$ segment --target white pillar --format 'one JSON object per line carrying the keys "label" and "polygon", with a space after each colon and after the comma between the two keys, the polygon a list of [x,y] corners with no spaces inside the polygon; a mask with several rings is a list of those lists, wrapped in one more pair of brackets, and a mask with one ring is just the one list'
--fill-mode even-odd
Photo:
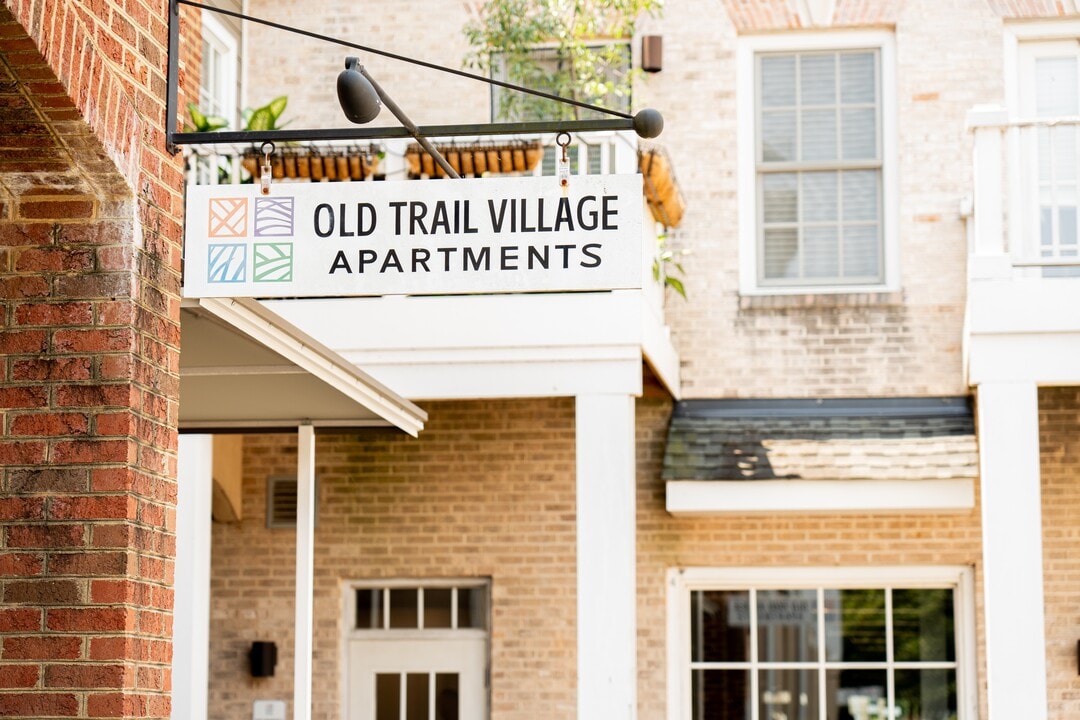
{"label": "white pillar", "polygon": [[179,720],[203,720],[207,719],[208,687],[210,585],[213,441],[211,435],[185,435],[179,435],[177,467],[176,547],[173,630],[172,697],[172,718]]}
{"label": "white pillar", "polygon": [[989,720],[1046,720],[1047,712],[1046,658],[1037,391],[1033,383],[980,383],[977,394],[983,533],[984,591]]}
{"label": "white pillar", "polygon": [[578,720],[633,720],[636,716],[636,493],[634,398],[628,395],[589,395],[576,398],[576,440]]}
{"label": "white pillar", "polygon": [[315,507],[314,497],[315,475],[315,443],[314,428],[308,425],[298,427],[297,490],[295,610],[294,651],[294,683],[293,720],[308,720],[311,716],[312,675],[312,634],[314,517]]}

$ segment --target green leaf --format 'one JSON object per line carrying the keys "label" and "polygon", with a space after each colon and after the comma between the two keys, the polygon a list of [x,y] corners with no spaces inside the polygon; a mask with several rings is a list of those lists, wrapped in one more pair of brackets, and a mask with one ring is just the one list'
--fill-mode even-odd
{"label": "green leaf", "polygon": [[283,112],[287,104],[287,96],[282,95],[272,100],[266,107],[270,112],[272,116],[272,120],[276,122]]}
{"label": "green leaf", "polygon": [[261,131],[274,129],[274,116],[268,107],[263,107],[253,111],[249,117],[246,129],[250,131]]}
{"label": "green leaf", "polygon": [[214,131],[228,126],[229,122],[226,118],[219,116],[207,116],[205,119],[206,124],[205,131]]}
{"label": "green leaf", "polygon": [[679,279],[668,275],[665,279],[665,284],[676,292],[685,300],[687,299],[684,283]]}
{"label": "green leaf", "polygon": [[192,101],[187,104],[187,109],[196,131],[203,131],[207,124],[206,118]]}

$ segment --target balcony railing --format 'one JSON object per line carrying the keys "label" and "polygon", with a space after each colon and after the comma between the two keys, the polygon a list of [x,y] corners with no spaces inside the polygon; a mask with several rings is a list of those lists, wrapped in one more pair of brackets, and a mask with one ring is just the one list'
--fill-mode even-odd
{"label": "balcony railing", "polygon": [[1025,120],[1010,120],[1004,108],[981,106],[970,111],[968,124],[975,134],[973,226],[971,274],[973,278],[1032,277],[1080,277],[1080,117],[1044,118]]}

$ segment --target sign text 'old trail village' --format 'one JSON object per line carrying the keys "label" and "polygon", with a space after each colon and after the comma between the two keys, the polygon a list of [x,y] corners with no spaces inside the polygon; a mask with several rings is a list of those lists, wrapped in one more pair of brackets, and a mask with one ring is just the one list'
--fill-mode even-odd
{"label": "sign text 'old trail village'", "polygon": [[233,296],[280,297],[597,290],[641,287],[643,210],[640,175],[576,176],[565,190],[551,177],[454,180],[435,182],[388,182],[295,184],[275,183],[269,195],[260,195],[257,186],[197,186],[189,189],[186,237],[184,295],[191,297]]}

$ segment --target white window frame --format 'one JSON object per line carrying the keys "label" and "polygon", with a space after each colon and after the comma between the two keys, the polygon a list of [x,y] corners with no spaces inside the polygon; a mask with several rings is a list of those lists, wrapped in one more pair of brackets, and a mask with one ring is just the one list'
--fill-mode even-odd
{"label": "white window frame", "polygon": [[717,568],[697,567],[668,569],[667,578],[668,720],[689,720],[692,716],[692,696],[690,684],[691,643],[690,592],[696,590],[720,590],[830,588],[948,588],[953,589],[958,720],[976,720],[978,716],[978,682],[977,678],[974,571],[968,566],[876,566],[872,567],[799,567]]}
{"label": "white window frame", "polygon": [[[1006,24],[1003,39],[1005,100],[1010,122],[1035,120],[1031,83],[1027,80],[1033,76],[1035,60],[1041,57],[1060,56],[1058,50],[1065,41],[1074,45],[1080,41],[1080,21],[1072,19],[1060,21],[1044,21]],[[1006,175],[1008,205],[1008,234],[1013,255],[1038,262],[1040,229],[1038,214],[1031,211],[1038,206],[1038,194],[1033,178],[1037,177],[1037,146],[1031,134],[1014,128],[1007,136],[1008,146],[1009,170]],[[1037,277],[1039,271],[1035,268],[1026,268],[1031,277]]]}
{"label": "white window frame", "polygon": [[[898,225],[898,196],[897,105],[895,39],[890,31],[858,30],[817,33],[788,33],[776,35],[740,36],[736,46],[737,199],[739,244],[739,290],[742,295],[843,294],[892,292],[900,289]],[[758,281],[758,229],[757,162],[755,60],[757,53],[774,52],[842,51],[853,49],[877,50],[880,54],[882,193],[881,215],[884,265],[883,282],[865,285],[760,285]]]}
{"label": "white window frame", "polygon": [[[234,129],[237,121],[237,66],[239,54],[237,37],[210,11],[203,10],[201,14],[202,30],[202,39],[216,49],[221,55],[223,64],[222,91],[219,101],[222,107],[221,116],[229,120],[229,124],[226,129]],[[202,96],[203,92],[202,77],[200,72],[199,109],[205,114],[215,114],[202,107]]]}
{"label": "white window frame", "polygon": [[[488,696],[486,700],[485,717],[491,716],[490,679],[492,660],[491,647],[492,627],[493,583],[491,579],[482,577],[436,578],[410,577],[404,578],[357,580],[349,580],[341,582],[342,594],[342,639],[339,664],[340,709],[341,717],[348,717],[348,709],[346,703],[349,678],[349,645],[352,640],[399,640],[405,642],[431,640],[479,640],[485,644],[485,673]],[[413,588],[438,589],[452,588],[461,589],[483,588],[486,592],[486,616],[483,629],[456,627],[458,601],[454,600],[454,628],[423,628],[422,612],[416,628],[390,628],[387,619],[385,627],[373,629],[356,627],[357,607],[356,595],[358,590],[373,589],[388,590]]]}
{"label": "white window frame", "polygon": [[1007,23],[1003,35],[1004,74],[1006,104],[1011,119],[1032,119],[1022,115],[1020,74],[1021,64],[1021,44],[1044,41],[1067,40],[1077,41],[1080,37],[1080,20],[1071,19],[1062,21],[1044,21],[1016,23]]}

